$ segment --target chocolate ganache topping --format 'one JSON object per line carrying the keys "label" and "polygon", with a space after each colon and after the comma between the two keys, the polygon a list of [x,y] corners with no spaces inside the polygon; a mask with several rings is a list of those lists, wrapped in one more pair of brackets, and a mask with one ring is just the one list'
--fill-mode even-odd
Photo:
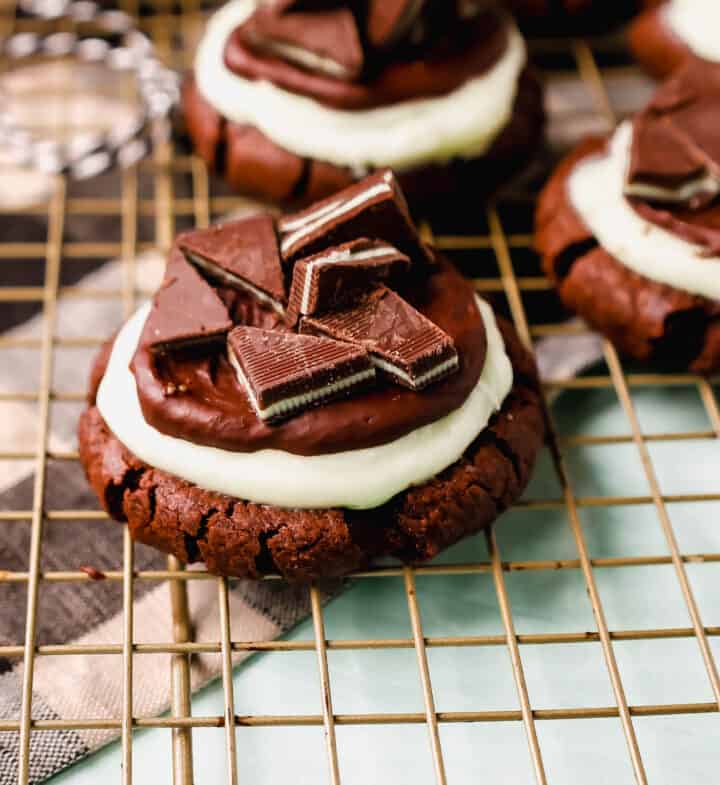
{"label": "chocolate ganache topping", "polygon": [[645,219],[668,230],[687,241],[700,245],[708,257],[720,255],[720,133],[717,126],[720,113],[720,65],[694,59],[660,88],[650,103],[634,120],[632,145],[625,192],[634,209]]}
{"label": "chocolate ganache topping", "polygon": [[503,13],[486,0],[355,0],[351,2],[334,2],[330,0],[266,0],[229,38],[225,52],[225,64],[238,75],[255,80],[267,80],[284,89],[314,98],[327,105],[344,109],[365,109],[407,100],[449,93],[468,80],[489,70],[503,54],[507,46],[507,21]]}
{"label": "chocolate ganache topping", "polygon": [[486,334],[472,286],[419,238],[392,172],[382,170],[325,201],[276,221],[265,214],[179,235],[170,254],[165,281],[156,294],[131,366],[145,420],[161,432],[201,444],[244,452],[273,448],[303,455],[339,452],[386,443],[446,415],[462,405],[479,380],[486,358]]}

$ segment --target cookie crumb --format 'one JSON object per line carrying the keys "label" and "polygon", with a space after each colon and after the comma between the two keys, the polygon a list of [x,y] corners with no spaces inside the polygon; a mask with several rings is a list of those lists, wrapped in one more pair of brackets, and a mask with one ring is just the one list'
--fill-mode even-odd
{"label": "cookie crumb", "polygon": [[106,574],[100,570],[92,566],[84,565],[79,568],[79,570],[87,575],[90,579],[95,581],[104,580],[107,578]]}

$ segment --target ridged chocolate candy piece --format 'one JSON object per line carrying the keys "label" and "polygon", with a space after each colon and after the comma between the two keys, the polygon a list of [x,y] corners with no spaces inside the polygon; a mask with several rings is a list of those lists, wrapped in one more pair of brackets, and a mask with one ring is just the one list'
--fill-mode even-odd
{"label": "ridged chocolate candy piece", "polygon": [[321,11],[277,13],[275,9],[260,7],[241,28],[242,39],[251,49],[285,60],[306,70],[345,80],[352,80],[358,77],[362,71],[364,63],[364,53],[354,16],[347,7]]}
{"label": "ridged chocolate candy piece", "polygon": [[273,219],[270,215],[263,214],[184,233],[178,237],[177,243],[189,260],[213,278],[228,285],[248,291],[264,304],[283,314],[286,301],[284,278]]}
{"label": "ridged chocolate candy piece", "polygon": [[410,269],[410,259],[393,246],[382,241],[361,238],[329,249],[313,256],[299,260],[294,267],[287,314],[288,322],[294,326],[300,316],[338,309],[356,304],[366,294],[379,284],[391,280],[397,280]]}
{"label": "ridged chocolate candy piece", "polygon": [[323,335],[362,346],[369,352],[373,364],[397,383],[414,390],[419,390],[457,371],[459,367],[459,358],[452,339],[441,329],[421,314],[399,296],[385,287],[379,287],[358,306],[351,309],[302,319],[300,329],[303,334]]}
{"label": "ridged chocolate candy piece", "polygon": [[281,253],[286,262],[292,262],[301,256],[308,256],[335,245],[361,237],[379,238],[395,246],[415,262],[427,263],[432,261],[429,251],[420,239],[410,216],[407,204],[395,177],[391,170],[382,170],[301,212],[281,218],[278,223],[281,239]]}
{"label": "ridged chocolate candy piece", "polygon": [[172,349],[186,347],[220,339],[233,327],[226,308],[214,290],[185,258],[176,246],[170,253],[163,282],[156,294],[144,330],[142,340],[153,352],[162,352]]}
{"label": "ridged chocolate candy piece", "polygon": [[228,357],[236,372],[239,383],[243,386],[258,417],[264,421],[278,421],[292,416],[306,409],[345,395],[371,383],[375,377],[375,370],[364,348],[326,338],[273,331],[239,325],[228,335]]}
{"label": "ridged chocolate candy piece", "polygon": [[716,119],[720,111],[720,66],[699,60],[691,62],[661,87],[647,107],[635,118],[631,157],[626,188],[627,195],[652,201],[696,208],[713,200],[720,192],[720,135],[717,131]]}

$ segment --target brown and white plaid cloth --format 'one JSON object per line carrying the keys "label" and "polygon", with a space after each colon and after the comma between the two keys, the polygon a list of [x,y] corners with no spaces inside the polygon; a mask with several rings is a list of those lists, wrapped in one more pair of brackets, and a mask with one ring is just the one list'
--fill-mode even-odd
{"label": "brown and white plaid cloth", "polygon": [[[33,719],[116,718],[122,714],[122,657],[111,655],[75,655],[58,657],[40,656],[34,662]],[[36,644],[119,644],[123,636],[122,598],[118,582],[96,581],[84,583],[41,583]],[[233,637],[248,641],[273,639],[288,630],[309,613],[308,591],[278,582],[239,581],[232,584],[230,608]],[[42,570],[76,570],[87,564],[102,571],[118,569],[122,551],[122,526],[100,521],[71,524],[49,522],[45,524],[41,555]],[[31,782],[37,783],[116,737],[113,730],[54,730],[31,734]],[[137,582],[134,615],[134,640],[140,642],[172,641],[170,600],[168,584]],[[169,708],[169,671],[171,654],[146,657],[134,673],[134,713],[139,716],[154,716]],[[76,461],[48,462],[46,505],[48,509],[95,509],[98,505]],[[57,323],[80,335],[93,335],[118,323],[117,303],[108,298],[85,300],[60,298]],[[190,611],[196,640],[219,640],[217,592],[214,582],[194,581],[188,584]],[[27,449],[35,443],[36,427],[34,405],[22,402],[0,403],[0,430],[5,448]],[[0,463],[0,510],[31,509],[33,494],[33,467],[24,462]],[[23,641],[25,624],[25,586],[21,583],[3,583],[0,589],[0,645],[17,645]],[[38,356],[19,350],[3,351],[0,393],[29,389],[36,383]],[[6,523],[0,537],[0,570],[26,571],[30,544],[30,525],[26,522]],[[19,720],[23,660],[0,659],[0,720]],[[50,440],[52,450],[74,450],[78,405],[52,409]],[[18,732],[0,732],[0,785],[13,785],[17,782]],[[85,374],[76,360],[57,351],[53,388],[78,390]],[[220,674],[218,656],[194,656],[191,663],[192,686],[195,690]],[[164,261],[152,253],[137,261],[141,287],[152,287],[161,274]],[[111,288],[119,275],[118,262],[107,264],[87,276],[82,283],[93,288]],[[137,570],[164,569],[165,556],[143,546],[135,546],[135,561]],[[40,314],[4,332],[14,338],[37,337],[41,327]],[[8,310],[1,315],[6,325],[15,316]],[[235,663],[247,655],[235,655]]]}

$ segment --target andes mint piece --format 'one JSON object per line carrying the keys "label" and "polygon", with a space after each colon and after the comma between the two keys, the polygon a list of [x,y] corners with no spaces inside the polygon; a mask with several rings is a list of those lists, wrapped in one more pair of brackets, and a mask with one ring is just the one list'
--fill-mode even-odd
{"label": "andes mint piece", "polygon": [[258,417],[265,421],[278,421],[367,385],[375,378],[375,371],[365,350],[359,347],[325,338],[239,326],[228,335],[228,358]]}
{"label": "andes mint piece", "polygon": [[339,79],[352,80],[358,77],[362,71],[364,63],[364,53],[354,16],[348,8],[341,8],[308,12],[277,13],[273,8],[259,8],[240,29],[242,40],[251,48],[263,54],[267,54],[280,58],[311,72],[316,72]]}
{"label": "andes mint piece", "polygon": [[715,119],[720,109],[720,66],[698,60],[691,62],[660,88],[651,102],[635,119],[630,163],[625,191],[627,195],[655,202],[670,203],[696,208],[704,206],[720,193],[720,137],[715,128]]}
{"label": "andes mint piece", "polygon": [[406,36],[411,30],[414,24],[418,20],[425,5],[425,0],[369,0],[367,14],[367,33],[368,39],[374,46],[381,48],[391,45]]}
{"label": "andes mint piece", "polygon": [[382,170],[298,213],[281,218],[278,223],[281,239],[281,253],[287,262],[295,261],[298,257],[311,255],[329,247],[361,237],[379,238],[393,245],[416,262],[432,263],[430,252],[420,239],[410,216],[407,204],[397,181],[391,170]]}
{"label": "andes mint piece", "polygon": [[692,153],[676,133],[669,118],[665,117],[655,117],[641,114],[635,119],[626,193],[630,195],[652,194],[662,190],[674,195],[686,183],[697,179],[704,171],[704,166],[697,156]]}
{"label": "andes mint piece", "polygon": [[440,328],[421,314],[399,296],[385,287],[380,287],[355,308],[323,315],[302,318],[300,330],[304,334],[323,335],[362,346],[369,352],[374,365],[397,383],[414,390],[419,390],[459,370],[459,358],[452,339]]}
{"label": "andes mint piece", "polygon": [[146,322],[142,341],[154,352],[162,352],[172,349],[186,347],[222,338],[233,327],[226,308],[214,290],[185,258],[179,249],[175,248],[170,253],[163,283],[155,295],[150,313]]}
{"label": "andes mint piece", "polygon": [[246,290],[262,303],[283,314],[286,301],[283,271],[272,217],[265,213],[247,218],[187,232],[179,236],[177,243],[189,260],[214,279],[234,287]]}
{"label": "andes mint piece", "polygon": [[393,246],[381,241],[375,241],[362,238],[329,249],[313,256],[299,260],[294,267],[288,307],[288,322],[295,324],[300,315],[308,315],[352,305],[379,284],[399,276],[409,270],[411,260]]}

